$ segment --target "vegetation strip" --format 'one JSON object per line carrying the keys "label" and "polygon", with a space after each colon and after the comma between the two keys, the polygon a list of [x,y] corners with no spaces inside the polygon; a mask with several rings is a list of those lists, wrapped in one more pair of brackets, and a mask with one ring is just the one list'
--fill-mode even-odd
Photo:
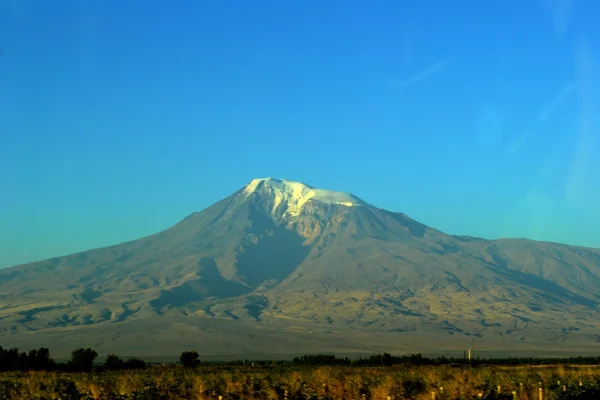
{"label": "vegetation strip", "polygon": [[43,348],[20,353],[17,349],[0,349],[0,399],[271,399],[488,399],[600,399],[600,357],[561,359],[513,359],[471,360],[423,357],[419,354],[399,357],[384,354],[362,359],[340,359],[330,355],[308,355],[288,361],[242,360],[229,363],[202,363],[196,351],[181,352],[179,365],[150,365],[139,359],[124,360],[115,355],[107,356],[103,363],[94,363],[98,355],[92,348],[74,350],[69,362],[57,363],[52,360],[48,349]]}

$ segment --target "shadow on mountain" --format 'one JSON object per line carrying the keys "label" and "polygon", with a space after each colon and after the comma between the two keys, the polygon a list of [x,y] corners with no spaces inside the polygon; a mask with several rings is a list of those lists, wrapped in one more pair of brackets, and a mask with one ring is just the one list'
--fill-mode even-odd
{"label": "shadow on mountain", "polygon": [[580,305],[593,310],[598,306],[598,302],[575,294],[556,283],[535,275],[509,268],[508,262],[501,256],[496,248],[493,246],[486,251],[492,256],[493,262],[488,265],[493,265],[496,272],[508,279],[522,285],[541,291],[540,295],[549,301],[556,304],[563,304],[568,301],[575,304]]}
{"label": "shadow on mountain", "polygon": [[221,276],[216,263],[213,259],[202,259],[199,264],[200,270],[198,274],[201,278],[187,281],[180,285],[168,290],[161,290],[159,297],[149,302],[150,306],[157,312],[161,309],[167,307],[178,307],[197,302],[209,297],[225,298],[230,297],[236,297],[250,292],[252,289],[241,284],[227,280]]}
{"label": "shadow on mountain", "polygon": [[86,304],[89,304],[94,303],[95,300],[103,295],[104,294],[100,291],[96,290],[91,290],[87,288],[86,289],[78,294],[73,294],[74,299],[79,300]]}
{"label": "shadow on mountain", "polygon": [[411,235],[417,237],[423,237],[427,229],[427,226],[416,221],[410,218],[402,213],[393,213],[396,220],[406,227]]}
{"label": "shadow on mountain", "polygon": [[381,300],[375,301],[373,304],[380,307],[387,311],[396,315],[402,315],[412,317],[425,317],[425,315],[421,313],[416,312],[409,309],[403,304],[399,301],[388,297],[386,297]]}
{"label": "shadow on mountain", "polygon": [[130,302],[126,302],[122,304],[123,311],[118,314],[114,320],[113,323],[120,322],[122,322],[126,320],[141,310],[141,306],[134,309],[133,309],[128,306],[132,303]]}
{"label": "shadow on mountain", "polygon": [[293,272],[296,268],[306,258],[310,251],[310,247],[303,245],[304,238],[296,233],[275,224],[272,219],[259,211],[252,209],[249,218],[253,224],[246,229],[246,234],[251,234],[257,237],[256,243],[245,242],[237,255],[237,271],[248,285],[256,287],[266,280],[275,279],[280,282]]}
{"label": "shadow on mountain", "polygon": [[269,306],[268,300],[263,296],[249,296],[246,303],[244,307],[249,316],[257,321],[261,321],[261,315],[263,312],[263,310]]}
{"label": "shadow on mountain", "polygon": [[66,306],[58,305],[60,306],[56,306],[52,305],[54,306],[39,307],[17,312],[16,314],[24,317],[17,322],[22,323],[27,323],[32,321],[36,319],[38,313],[40,313],[53,310],[57,310],[66,308]]}

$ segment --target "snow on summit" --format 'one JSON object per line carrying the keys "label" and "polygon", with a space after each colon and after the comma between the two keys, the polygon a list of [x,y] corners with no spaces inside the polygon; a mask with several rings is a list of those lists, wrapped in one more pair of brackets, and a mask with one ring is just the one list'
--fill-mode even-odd
{"label": "snow on summit", "polygon": [[253,179],[244,189],[248,195],[258,190],[268,190],[274,197],[274,209],[284,202],[287,204],[286,215],[293,216],[299,215],[302,206],[309,201],[318,201],[326,203],[343,205],[348,207],[365,205],[365,203],[357,197],[349,193],[324,190],[315,188],[303,183],[290,181],[283,179],[267,178]]}

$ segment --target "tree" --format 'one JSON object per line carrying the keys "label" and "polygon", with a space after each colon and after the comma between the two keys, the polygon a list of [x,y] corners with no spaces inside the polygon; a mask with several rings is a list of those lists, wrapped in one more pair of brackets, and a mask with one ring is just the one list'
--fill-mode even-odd
{"label": "tree", "polygon": [[381,361],[382,365],[386,366],[390,366],[393,365],[393,360],[394,362],[392,355],[389,353],[384,353],[381,358]]}
{"label": "tree", "polygon": [[91,371],[94,361],[98,355],[96,351],[90,348],[80,348],[72,352],[72,357],[70,362],[70,366],[75,369],[81,371]]}
{"label": "tree", "polygon": [[38,349],[33,349],[29,351],[27,358],[27,369],[34,370],[47,370],[52,368],[55,366],[55,362],[50,358],[50,354],[49,349],[42,347]]}
{"label": "tree", "polygon": [[146,362],[138,358],[129,358],[129,359],[125,361],[124,366],[125,369],[142,369],[146,368]]}
{"label": "tree", "polygon": [[187,368],[194,367],[200,364],[199,358],[199,354],[195,351],[185,351],[181,353],[180,357],[180,361],[183,366]]}
{"label": "tree", "polygon": [[109,369],[115,370],[123,368],[124,364],[124,362],[121,358],[114,354],[109,354],[103,366]]}
{"label": "tree", "polygon": [[20,366],[19,363],[20,359],[19,356],[19,352],[17,348],[10,349],[2,349],[0,356],[0,370],[7,371],[18,370]]}
{"label": "tree", "polygon": [[27,370],[28,366],[28,357],[27,353],[23,352],[22,351],[19,355],[19,360],[17,365],[18,365],[17,369],[22,370]]}

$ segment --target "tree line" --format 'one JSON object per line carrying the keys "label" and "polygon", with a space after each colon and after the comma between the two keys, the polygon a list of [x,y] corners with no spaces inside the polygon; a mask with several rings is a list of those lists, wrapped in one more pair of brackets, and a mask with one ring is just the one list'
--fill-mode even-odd
{"label": "tree line", "polygon": [[[214,365],[236,366],[273,367],[298,366],[382,366],[405,365],[468,365],[472,366],[489,365],[600,365],[600,357],[539,358],[501,358],[475,359],[438,357],[430,358],[417,354],[406,356],[394,356],[389,353],[382,353],[356,359],[347,358],[339,358],[334,355],[321,354],[297,356],[291,360],[241,360],[224,363],[210,363]],[[54,371],[83,372],[109,370],[120,370],[143,369],[149,365],[144,360],[137,358],[124,359],[114,354],[109,354],[103,363],[96,363],[98,353],[91,348],[80,348],[72,351],[70,361],[59,363],[51,358],[49,349],[43,347],[25,352],[20,352],[17,348],[5,349],[0,346],[0,371]],[[191,350],[182,352],[179,358],[179,364],[187,368],[193,368],[200,365],[199,352]]]}
{"label": "tree line", "polygon": [[33,349],[28,352],[19,352],[18,348],[5,349],[0,346],[0,371],[57,371],[80,372],[88,372],[94,369],[121,370],[146,368],[146,364],[143,360],[136,358],[131,358],[124,360],[113,354],[109,355],[104,363],[100,365],[94,365],[94,362],[98,356],[97,352],[90,348],[80,348],[72,351],[70,360],[66,362],[60,363],[51,358],[49,349],[42,347],[38,349]]}
{"label": "tree line", "polygon": [[600,364],[600,357],[579,357],[557,358],[510,357],[506,358],[481,358],[479,357],[469,360],[465,357],[458,358],[441,356],[439,357],[424,357],[420,353],[406,356],[394,356],[389,353],[382,353],[356,359],[344,358],[338,358],[333,355],[307,355],[295,358],[290,362],[295,365],[305,365],[309,366],[318,365],[364,366],[369,366],[418,365],[425,365],[429,366],[444,365],[469,365],[473,366],[488,365],[505,365],[509,366],[526,365],[596,365]]}

